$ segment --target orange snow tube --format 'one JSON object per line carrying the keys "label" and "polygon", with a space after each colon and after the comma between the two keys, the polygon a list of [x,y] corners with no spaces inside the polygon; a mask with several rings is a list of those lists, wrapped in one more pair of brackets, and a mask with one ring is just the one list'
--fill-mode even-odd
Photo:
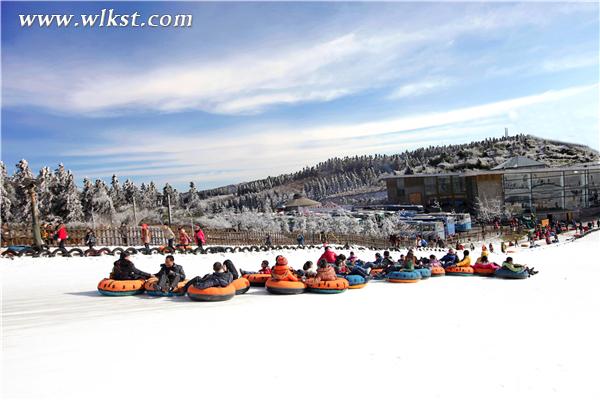
{"label": "orange snow tube", "polygon": [[249,280],[243,277],[235,280],[231,283],[234,285],[236,291],[235,294],[238,295],[246,293],[249,289],[250,288],[250,284]]}
{"label": "orange snow tube", "polygon": [[445,271],[443,267],[439,266],[435,266],[431,268],[431,273],[432,277],[440,276],[444,276],[445,275]]}
{"label": "orange snow tube", "polygon": [[247,275],[242,276],[247,279],[249,282],[251,286],[259,286],[264,287],[267,280],[271,278],[271,274],[245,274]]}
{"label": "orange snow tube", "polygon": [[232,283],[225,287],[212,287],[204,289],[199,289],[192,285],[188,289],[187,293],[190,299],[198,301],[222,301],[229,300],[235,296],[236,291],[235,287]]}
{"label": "orange snow tube", "polygon": [[304,283],[300,281],[288,281],[274,280],[270,278],[267,281],[265,285],[268,291],[273,294],[298,294],[303,293],[306,287]]}
{"label": "orange snow tube", "polygon": [[343,278],[339,278],[332,281],[321,281],[323,280],[317,282],[313,281],[307,284],[307,288],[309,292],[325,294],[340,293],[348,289],[349,285],[348,281]]}
{"label": "orange snow tube", "polygon": [[474,269],[470,266],[461,267],[457,266],[450,266],[452,267],[447,267],[445,270],[446,275],[455,276],[470,276],[474,274]]}
{"label": "orange snow tube", "polygon": [[383,272],[383,268],[372,268],[369,275],[374,276],[382,272]]}
{"label": "orange snow tube", "polygon": [[181,296],[185,294],[182,289],[189,280],[186,280],[179,282],[176,289],[172,292],[164,292],[157,290],[156,285],[160,279],[157,278],[150,278],[145,281],[144,288],[147,294],[151,296],[169,296],[167,297],[176,296]]}
{"label": "orange snow tube", "polygon": [[105,278],[98,285],[98,290],[101,294],[109,296],[125,296],[138,294],[144,292],[144,280],[116,280]]}

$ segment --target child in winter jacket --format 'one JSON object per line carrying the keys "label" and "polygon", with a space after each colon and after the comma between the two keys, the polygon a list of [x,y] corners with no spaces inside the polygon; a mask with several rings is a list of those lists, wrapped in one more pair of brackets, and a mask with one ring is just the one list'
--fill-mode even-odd
{"label": "child in winter jacket", "polygon": [[206,242],[205,234],[204,233],[200,227],[201,226],[196,225],[194,229],[194,239],[197,246],[202,249],[203,246]]}
{"label": "child in winter jacket", "polygon": [[190,245],[191,241],[190,237],[187,233],[184,227],[179,227],[179,247],[184,247],[184,248]]}
{"label": "child in winter jacket", "polygon": [[96,238],[93,230],[91,228],[87,230],[85,238],[85,244],[89,247],[90,251],[96,244]]}
{"label": "child in winter jacket", "polygon": [[288,262],[286,258],[280,255],[276,257],[276,264],[271,273],[271,278],[276,281],[292,281],[296,282],[300,280],[293,272],[291,268],[288,266]]}
{"label": "child in winter jacket", "polygon": [[254,274],[271,274],[271,268],[269,267],[269,263],[267,260],[263,260],[261,264],[261,268],[256,272],[251,271],[247,271],[240,269],[241,276],[245,275]]}

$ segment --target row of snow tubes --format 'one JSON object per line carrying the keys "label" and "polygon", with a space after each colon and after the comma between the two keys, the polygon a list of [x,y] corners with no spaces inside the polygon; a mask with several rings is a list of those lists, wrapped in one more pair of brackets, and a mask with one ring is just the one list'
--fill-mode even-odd
{"label": "row of snow tubes", "polygon": [[364,288],[368,282],[362,276],[356,275],[338,276],[338,280],[328,281],[308,282],[310,283],[287,281],[273,280],[269,274],[249,274],[243,276],[249,280],[251,286],[264,287],[272,294],[299,294],[305,291],[316,293],[328,294],[333,293],[340,293],[348,289],[357,289]]}
{"label": "row of snow tubes", "polygon": [[103,279],[98,285],[98,291],[102,294],[108,296],[127,296],[145,293],[151,296],[182,296],[187,294],[190,299],[198,301],[222,301],[231,299],[236,295],[240,295],[246,293],[250,287],[250,283],[247,279],[242,277],[235,280],[226,287],[213,287],[205,289],[199,289],[193,286],[188,287],[187,293],[183,292],[183,288],[187,281],[183,281],[178,284],[178,288],[172,292],[165,293],[156,289],[157,278],[153,278],[146,280],[123,280]]}

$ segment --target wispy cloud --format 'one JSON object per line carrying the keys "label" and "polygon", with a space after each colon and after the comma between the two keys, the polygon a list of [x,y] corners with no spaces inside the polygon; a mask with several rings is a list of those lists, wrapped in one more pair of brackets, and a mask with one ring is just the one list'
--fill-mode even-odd
{"label": "wispy cloud", "polygon": [[452,85],[453,81],[447,78],[431,78],[423,81],[403,85],[394,90],[388,97],[390,99],[400,99],[402,98],[419,96],[437,91],[448,87]]}
{"label": "wispy cloud", "polygon": [[[165,148],[161,141],[165,132],[130,132],[126,139],[119,131],[112,134],[116,146],[109,142],[100,147],[74,151],[66,154],[72,156],[91,157],[103,164],[102,160],[106,157],[114,158],[120,154],[135,155],[162,153],[167,161],[159,161],[145,166],[137,165],[128,169],[122,169],[121,174],[147,176],[172,176],[169,180],[209,182],[219,178],[233,181],[257,178],[267,175],[293,171],[304,165],[309,165],[333,156],[395,152],[426,145],[462,140],[466,137],[483,137],[500,133],[503,126],[519,126],[519,111],[545,104],[559,103],[564,100],[597,90],[597,84],[547,92],[497,102],[443,112],[419,114],[400,118],[366,122],[352,125],[337,124],[301,127],[277,126],[269,130],[245,127],[243,137],[236,135],[210,140],[192,138],[204,136],[200,131],[195,135],[170,133],[169,146]],[[113,174],[108,167],[100,169],[86,169],[86,174],[103,176]],[[235,169],[222,169],[226,166],[235,166]],[[138,143],[134,147],[128,144]]]}

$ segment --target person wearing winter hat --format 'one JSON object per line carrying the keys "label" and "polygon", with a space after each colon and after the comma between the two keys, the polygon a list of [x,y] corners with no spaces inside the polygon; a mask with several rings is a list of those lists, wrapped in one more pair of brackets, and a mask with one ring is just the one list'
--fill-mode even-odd
{"label": "person wearing winter hat", "polygon": [[482,258],[485,257],[487,258],[489,254],[484,245],[480,257],[476,259],[476,264],[482,263]]}
{"label": "person wearing winter hat", "polygon": [[284,256],[280,255],[276,257],[276,264],[272,271],[271,276],[273,280],[278,281],[293,281],[295,282],[300,280],[293,272],[291,268],[288,265],[287,259]]}
{"label": "person wearing winter hat", "polygon": [[183,289],[184,294],[187,290],[192,285],[198,289],[204,289],[212,287],[225,287],[229,285],[233,280],[233,275],[227,269],[224,265],[219,262],[215,262],[213,265],[213,274],[208,274],[201,278],[202,277],[197,276],[187,282]]}
{"label": "person wearing winter hat", "polygon": [[129,258],[129,254],[127,251],[123,251],[120,255],[119,260],[115,261],[114,264],[113,269],[110,275],[110,278],[116,280],[128,280],[149,279],[150,277],[154,277],[154,275],[138,270],[130,260]]}

